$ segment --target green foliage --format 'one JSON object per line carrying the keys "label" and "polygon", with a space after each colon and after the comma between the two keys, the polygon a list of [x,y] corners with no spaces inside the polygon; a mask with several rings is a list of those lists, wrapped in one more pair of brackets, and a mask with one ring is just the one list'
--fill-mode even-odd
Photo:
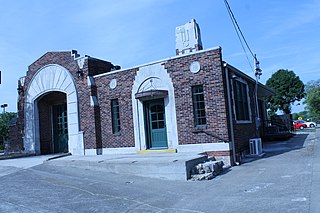
{"label": "green foliage", "polygon": [[304,103],[305,104],[307,105],[307,109],[316,117],[319,117],[320,115],[320,79],[319,79],[315,81],[314,80],[307,83],[306,86],[306,97]]}
{"label": "green foliage", "polygon": [[0,114],[0,136],[1,140],[3,138],[7,138],[8,136],[8,132],[10,121],[10,120],[16,116],[16,113],[8,112],[6,113],[4,113]]}
{"label": "green foliage", "polygon": [[304,120],[306,121],[312,117],[311,113],[308,111],[302,111],[298,113],[293,113],[292,115],[292,119],[294,120],[298,120],[299,116],[300,117]]}
{"label": "green foliage", "polygon": [[266,85],[274,90],[276,94],[267,98],[268,103],[268,107],[272,112],[276,112],[278,110],[282,110],[286,114],[291,114],[291,104],[296,101],[300,101],[305,95],[305,91],[303,82],[300,79],[294,72],[286,69],[280,69],[275,73],[267,80]]}

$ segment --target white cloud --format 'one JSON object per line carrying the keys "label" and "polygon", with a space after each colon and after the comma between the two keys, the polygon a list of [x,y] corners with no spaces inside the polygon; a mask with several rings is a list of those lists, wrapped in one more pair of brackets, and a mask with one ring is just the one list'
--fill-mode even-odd
{"label": "white cloud", "polygon": [[302,28],[307,26],[320,20],[320,2],[316,0],[302,4],[296,5],[294,3],[290,4],[285,4],[283,8],[279,8],[270,10],[271,14],[268,14],[265,24],[273,25],[268,31],[264,38],[270,38],[282,35],[289,35],[286,33],[302,32],[309,29]]}

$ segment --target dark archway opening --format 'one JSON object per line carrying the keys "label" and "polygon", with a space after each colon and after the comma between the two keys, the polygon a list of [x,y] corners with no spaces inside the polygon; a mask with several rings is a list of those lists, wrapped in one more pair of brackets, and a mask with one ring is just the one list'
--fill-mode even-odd
{"label": "dark archway opening", "polygon": [[66,94],[61,92],[50,92],[45,94],[38,98],[39,127],[40,145],[40,153],[43,154],[64,153],[68,152],[68,132],[67,109],[67,105]]}

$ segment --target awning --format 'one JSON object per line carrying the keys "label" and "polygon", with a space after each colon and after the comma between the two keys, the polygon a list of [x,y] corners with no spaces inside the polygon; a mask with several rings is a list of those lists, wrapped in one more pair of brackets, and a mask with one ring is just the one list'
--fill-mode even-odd
{"label": "awning", "polygon": [[168,91],[166,90],[150,90],[141,92],[135,94],[135,98],[140,100],[143,101],[150,100],[154,99],[163,98],[167,96],[168,96]]}
{"label": "awning", "polygon": [[260,99],[264,99],[265,97],[275,95],[274,89],[273,91],[271,88],[270,88],[261,84],[259,84],[258,87],[258,98]]}

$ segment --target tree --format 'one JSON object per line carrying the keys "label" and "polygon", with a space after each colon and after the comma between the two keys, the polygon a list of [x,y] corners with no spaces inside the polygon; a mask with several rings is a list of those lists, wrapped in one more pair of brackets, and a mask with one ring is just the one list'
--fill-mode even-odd
{"label": "tree", "polygon": [[278,110],[282,110],[286,114],[291,114],[291,104],[296,101],[300,101],[305,96],[304,85],[298,76],[292,71],[285,69],[280,69],[275,73],[267,80],[266,85],[274,90],[276,94],[267,98],[268,103],[268,107],[274,114]]}
{"label": "tree", "polygon": [[302,111],[298,113],[293,113],[292,115],[292,119],[294,120],[298,120],[299,118],[299,117],[303,119],[303,120],[307,120],[312,117],[311,113],[308,111]]}
{"label": "tree", "polygon": [[306,97],[304,103],[305,104],[307,105],[307,109],[315,116],[320,116],[320,79],[316,80],[313,80],[307,83],[306,86]]}
{"label": "tree", "polygon": [[9,125],[12,118],[14,118],[16,115],[16,113],[8,112],[6,113],[4,113],[0,114],[0,140],[7,138],[8,136]]}

